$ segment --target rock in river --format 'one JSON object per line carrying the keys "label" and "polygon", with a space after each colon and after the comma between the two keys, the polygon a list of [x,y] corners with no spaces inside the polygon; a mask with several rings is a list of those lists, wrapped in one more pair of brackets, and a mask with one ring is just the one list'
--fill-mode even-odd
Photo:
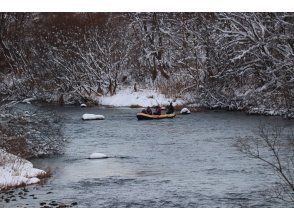
{"label": "rock in river", "polygon": [[82,119],[85,120],[103,120],[106,118],[102,115],[90,114],[83,114]]}
{"label": "rock in river", "polygon": [[108,156],[104,154],[100,153],[92,153],[88,159],[104,159],[108,158]]}

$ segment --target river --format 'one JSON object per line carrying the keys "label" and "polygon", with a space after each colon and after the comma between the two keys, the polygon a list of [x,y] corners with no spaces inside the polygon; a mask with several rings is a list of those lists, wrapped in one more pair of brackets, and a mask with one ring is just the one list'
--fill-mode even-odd
{"label": "river", "polygon": [[[87,108],[83,109],[76,107],[45,107],[62,116],[64,134],[66,138],[64,155],[43,159],[32,160],[35,166],[42,169],[50,168],[54,175],[43,184],[28,187],[29,193],[34,195],[8,203],[0,202],[1,207],[40,207],[41,202],[57,201],[68,202],[77,202],[77,207],[286,207],[290,204],[271,198],[272,188],[277,180],[271,169],[261,162],[248,158],[238,151],[234,144],[238,136],[252,135],[252,131],[261,123],[278,120],[293,127],[293,121],[286,120],[276,117],[250,116],[240,112],[211,111],[180,115],[173,119],[146,121],[138,121],[135,116],[138,109],[122,108]],[[94,113],[104,115],[106,119],[102,121],[82,121],[81,116],[85,113]],[[91,160],[86,158],[93,152],[102,153],[108,155],[108,159]]]}

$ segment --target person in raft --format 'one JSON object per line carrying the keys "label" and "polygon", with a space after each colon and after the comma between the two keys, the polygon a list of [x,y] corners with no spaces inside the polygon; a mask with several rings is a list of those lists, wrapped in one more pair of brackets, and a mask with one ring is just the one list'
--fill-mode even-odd
{"label": "person in raft", "polygon": [[153,114],[156,115],[161,115],[161,108],[158,104],[158,106],[156,106],[155,111]]}
{"label": "person in raft", "polygon": [[174,112],[174,108],[172,102],[170,102],[169,106],[167,108],[166,114],[173,114]]}
{"label": "person in raft", "polygon": [[146,110],[146,113],[150,115],[152,115],[152,109],[148,106]]}
{"label": "person in raft", "polygon": [[143,109],[142,112],[142,113],[152,115],[152,110],[148,105],[147,109]]}

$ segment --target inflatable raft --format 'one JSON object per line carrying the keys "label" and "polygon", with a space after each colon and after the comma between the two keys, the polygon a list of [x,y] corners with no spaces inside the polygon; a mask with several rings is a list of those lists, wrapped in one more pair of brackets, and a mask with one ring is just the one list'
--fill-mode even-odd
{"label": "inflatable raft", "polygon": [[177,115],[175,114],[167,114],[155,115],[151,115],[143,113],[137,113],[137,119],[140,120],[145,120],[160,119],[169,118],[173,118]]}

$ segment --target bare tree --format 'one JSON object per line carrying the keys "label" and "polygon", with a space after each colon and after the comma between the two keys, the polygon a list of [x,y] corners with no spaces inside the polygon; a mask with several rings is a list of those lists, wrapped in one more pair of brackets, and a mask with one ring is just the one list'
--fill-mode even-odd
{"label": "bare tree", "polygon": [[239,137],[236,144],[239,150],[247,156],[261,161],[269,166],[279,178],[281,181],[275,189],[275,193],[278,198],[285,200],[289,200],[294,203],[294,139],[293,132],[286,128],[276,124],[277,125],[260,125],[258,128],[257,136],[249,137]]}
{"label": "bare tree", "polygon": [[115,94],[121,85],[134,85],[157,88],[161,92],[175,98],[178,96],[185,97],[191,102],[206,108],[220,108],[234,110],[244,110],[252,112],[275,114],[294,117],[294,68],[294,37],[294,13],[92,13],[88,14],[78,13],[0,13],[0,63],[0,93],[12,100],[35,96],[45,101],[75,99],[66,103],[74,103],[81,99],[95,97],[102,94]]}

